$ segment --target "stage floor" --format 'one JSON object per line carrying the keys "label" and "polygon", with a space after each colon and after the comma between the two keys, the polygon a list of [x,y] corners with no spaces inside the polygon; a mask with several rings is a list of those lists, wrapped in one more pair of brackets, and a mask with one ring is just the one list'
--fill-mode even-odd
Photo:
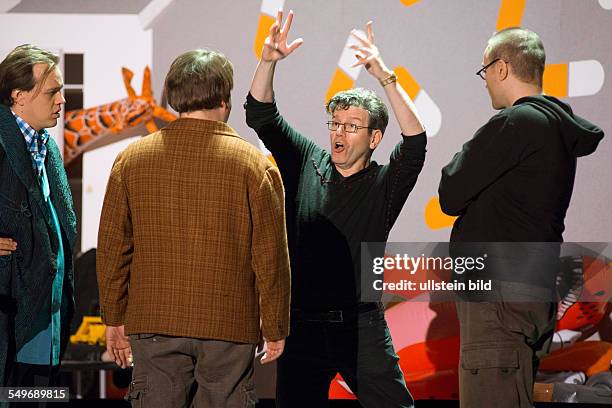
{"label": "stage floor", "polygon": [[[129,408],[130,404],[121,400],[107,400],[71,400],[69,404],[61,403],[48,405],[51,407],[64,408],[68,406],[73,407],[91,408],[92,406],[101,407]],[[458,401],[422,400],[416,401],[416,408],[459,408]],[[572,404],[550,403],[536,403],[535,408],[602,408],[606,406],[605,404]],[[361,408],[361,405],[355,401],[343,401],[335,400],[330,402],[330,408]],[[275,404],[273,400],[262,400],[257,404],[257,408],[275,408]]]}

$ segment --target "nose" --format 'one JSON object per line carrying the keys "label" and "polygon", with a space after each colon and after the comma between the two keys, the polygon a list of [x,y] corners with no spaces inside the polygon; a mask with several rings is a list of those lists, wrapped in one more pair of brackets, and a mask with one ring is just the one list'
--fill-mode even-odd
{"label": "nose", "polygon": [[344,124],[339,124],[335,132],[338,134],[342,134],[343,133],[345,129],[344,128]]}
{"label": "nose", "polygon": [[56,101],[57,104],[65,104],[66,100],[63,93],[62,92],[58,92],[58,97]]}

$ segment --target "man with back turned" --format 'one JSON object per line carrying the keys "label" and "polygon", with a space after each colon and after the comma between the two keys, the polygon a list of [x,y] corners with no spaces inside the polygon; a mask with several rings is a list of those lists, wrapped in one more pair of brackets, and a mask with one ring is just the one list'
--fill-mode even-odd
{"label": "man with back turned", "polygon": [[132,144],[116,158],[110,177],[101,218],[97,255],[97,269],[103,318],[107,326],[107,348],[118,364],[126,367],[133,351],[133,377],[128,396],[133,406],[180,407],[254,407],[253,359],[261,334],[268,345],[262,363],[273,361],[282,353],[289,326],[290,277],[281,178],[279,172],[259,150],[241,138],[227,123],[231,108],[230,92],[233,86],[233,66],[227,58],[218,52],[200,49],[184,53],[173,62],[165,81],[165,91],[170,105],[181,116],[165,128]]}
{"label": "man with back turned", "polygon": [[446,214],[457,216],[451,235],[451,248],[487,253],[487,266],[478,278],[493,279],[495,290],[485,296],[485,301],[458,301],[457,308],[461,331],[460,384],[461,407],[533,407],[533,386],[539,358],[546,353],[554,330],[556,311],[555,279],[558,272],[558,258],[566,212],[570,202],[576,169],[576,158],[592,153],[603,136],[602,130],[575,114],[566,103],[542,93],[545,54],[542,42],[536,33],[522,28],[509,28],[500,31],[491,37],[485,50],[481,69],[476,73],[484,80],[494,109],[501,110],[483,126],[442,171],[442,177],[439,188],[440,204]]}

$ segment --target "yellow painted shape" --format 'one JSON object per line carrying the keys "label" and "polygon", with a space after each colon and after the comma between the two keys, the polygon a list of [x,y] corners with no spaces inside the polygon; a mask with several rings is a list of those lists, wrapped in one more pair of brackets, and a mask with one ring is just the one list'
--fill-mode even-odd
{"label": "yellow painted shape", "polygon": [[103,324],[100,316],[84,316],[82,322],[75,335],[70,336],[71,343],[76,344],[83,343],[93,345],[97,344],[101,345],[105,345],[105,332],[106,326]]}
{"label": "yellow painted shape", "polygon": [[350,77],[343,71],[337,67],[333,77],[327,92],[325,102],[326,103],[337,93],[341,91],[347,90],[352,88],[354,84],[354,80]]}
{"label": "yellow painted shape", "polygon": [[436,196],[430,199],[425,208],[424,215],[426,225],[431,229],[434,230],[451,227],[454,223],[456,217],[452,217],[447,215],[443,213],[440,205],[439,198]]}
{"label": "yellow painted shape", "polygon": [[565,63],[558,64],[546,64],[543,79],[543,90],[545,94],[561,98],[568,96],[569,64]]}
{"label": "yellow painted shape", "polygon": [[496,31],[499,31],[506,28],[511,27],[516,27],[521,25],[522,18],[525,7],[526,0],[501,0],[501,3],[497,22]]}
{"label": "yellow painted shape", "polygon": [[264,14],[260,14],[259,22],[257,31],[254,43],[254,53],[259,60],[261,57],[263,47],[265,40],[269,33],[271,26],[275,23],[275,18]]}
{"label": "yellow painted shape", "polygon": [[421,89],[420,85],[418,83],[414,78],[403,66],[398,66],[394,68],[395,75],[396,74],[400,85],[409,96],[413,101]]}
{"label": "yellow painted shape", "polygon": [[409,7],[420,1],[421,0],[400,0],[401,3],[406,6]]}

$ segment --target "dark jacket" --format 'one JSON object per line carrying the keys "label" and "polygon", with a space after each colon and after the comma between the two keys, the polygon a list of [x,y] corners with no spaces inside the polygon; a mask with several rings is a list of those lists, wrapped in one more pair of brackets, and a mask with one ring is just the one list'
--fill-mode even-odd
{"label": "dark jacket", "polygon": [[565,215],[571,198],[576,168],[576,158],[593,152],[604,135],[601,129],[584,119],[574,114],[568,105],[551,96],[534,96],[518,99],[513,106],[503,110],[488,121],[462,149],[442,171],[439,193],[441,207],[446,214],[457,216],[451,235],[451,242],[562,242]]}
{"label": "dark jacket", "polygon": [[[31,324],[39,313],[45,313],[41,309],[51,289],[53,279],[56,268],[55,261],[59,243],[54,232],[52,217],[48,206],[45,202],[24,139],[8,106],[0,105],[0,236],[13,238],[17,243],[17,249],[12,255],[0,257],[0,385],[6,383],[16,351],[22,347],[29,333]],[[62,304],[62,346],[67,345],[69,322],[74,307],[73,292],[73,274],[72,251],[76,234],[76,221],[71,194],[59,149],[51,137],[47,143],[48,151],[45,163],[51,191],[51,198],[60,222],[66,259],[65,264],[64,294]]]}

